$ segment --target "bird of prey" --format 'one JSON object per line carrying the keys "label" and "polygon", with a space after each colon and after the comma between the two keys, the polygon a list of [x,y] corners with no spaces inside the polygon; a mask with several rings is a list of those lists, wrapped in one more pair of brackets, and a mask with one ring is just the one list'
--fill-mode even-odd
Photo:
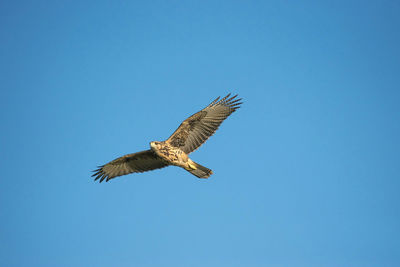
{"label": "bird of prey", "polygon": [[202,145],[209,137],[213,135],[220,125],[227,117],[238,109],[242,103],[240,98],[239,100],[236,95],[231,97],[230,94],[222,98],[218,97],[202,110],[194,114],[182,122],[175,132],[166,141],[154,141],[150,142],[150,149],[132,154],[128,154],[99,167],[94,172],[93,177],[101,182],[104,180],[108,181],[116,177],[132,173],[143,172],[161,168],[171,165],[181,167],[199,178],[207,178],[212,174],[211,170],[191,160],[188,155]]}

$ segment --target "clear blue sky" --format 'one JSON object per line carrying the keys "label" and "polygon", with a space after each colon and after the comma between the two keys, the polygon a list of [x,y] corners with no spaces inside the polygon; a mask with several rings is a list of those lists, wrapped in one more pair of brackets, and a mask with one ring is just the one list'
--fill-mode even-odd
{"label": "clear blue sky", "polygon": [[[1,167],[0,206],[0,266],[216,266],[317,266],[400,266],[400,141],[400,32],[400,3],[396,1],[346,1],[73,1],[0,1],[0,161]],[[93,169],[119,156],[149,148],[149,141],[166,139],[185,118],[203,108],[213,99],[229,92],[238,93],[245,101],[242,108],[225,121],[215,135],[190,157],[215,171],[209,180],[200,180],[181,169],[172,167],[147,173],[129,175],[99,185],[90,176]]]}

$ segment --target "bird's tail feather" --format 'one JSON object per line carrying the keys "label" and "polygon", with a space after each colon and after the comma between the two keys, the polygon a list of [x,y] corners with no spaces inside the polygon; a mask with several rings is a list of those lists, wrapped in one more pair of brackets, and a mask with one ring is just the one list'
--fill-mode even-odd
{"label": "bird's tail feather", "polygon": [[190,168],[186,170],[188,171],[199,178],[207,178],[211,175],[213,174],[212,170],[205,167],[195,162],[190,160],[189,166]]}

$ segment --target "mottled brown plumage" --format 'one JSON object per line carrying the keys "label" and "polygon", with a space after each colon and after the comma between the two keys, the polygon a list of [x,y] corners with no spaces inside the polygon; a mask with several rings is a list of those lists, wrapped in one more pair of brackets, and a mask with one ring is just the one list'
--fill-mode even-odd
{"label": "mottled brown plumage", "polygon": [[104,179],[108,180],[118,176],[125,175],[130,173],[139,172],[143,172],[161,168],[168,166],[169,164],[163,161],[151,150],[143,151],[126,155],[116,159],[104,165],[99,167],[92,176],[96,176],[95,180],[100,179],[101,183]]}
{"label": "mottled brown plumage", "polygon": [[107,181],[115,177],[131,173],[148,171],[165,167],[171,165],[178,166],[183,168],[199,178],[207,178],[212,174],[211,170],[191,160],[187,155],[199,147],[212,135],[213,135],[220,125],[228,116],[239,108],[242,103],[236,98],[237,94],[231,98],[229,94],[221,99],[219,97],[212,102],[205,108],[186,119],[166,141],[160,142],[154,141],[149,144],[152,149],[123,156],[112,161],[98,168],[92,176],[95,176],[95,180],[100,179],[100,183],[105,179]]}

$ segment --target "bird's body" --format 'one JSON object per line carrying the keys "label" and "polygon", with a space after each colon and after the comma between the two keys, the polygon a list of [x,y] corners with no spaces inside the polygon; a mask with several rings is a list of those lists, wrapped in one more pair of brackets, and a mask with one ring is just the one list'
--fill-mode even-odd
{"label": "bird's body", "polygon": [[154,141],[150,143],[151,149],[154,153],[162,159],[167,164],[176,166],[181,167],[186,170],[193,174],[199,178],[208,178],[212,174],[211,170],[191,160],[185,152],[178,148],[171,146],[167,141],[161,142]]}
{"label": "bird's body", "polygon": [[184,121],[172,135],[166,140],[161,142],[157,141],[150,142],[150,150],[143,151],[118,158],[98,168],[93,175],[102,182],[105,178],[107,181],[118,176],[136,172],[142,172],[162,168],[171,165],[181,167],[199,178],[207,178],[212,174],[211,170],[191,160],[188,155],[204,143],[218,128],[221,123],[232,113],[240,107],[240,99],[235,99],[237,95],[229,98],[230,94],[218,101],[219,97],[204,109],[196,113]]}
{"label": "bird's body", "polygon": [[156,155],[160,157],[163,161],[172,165],[178,166],[184,168],[188,168],[188,162],[189,158],[187,154],[182,151],[181,149],[174,147],[170,145],[166,142],[160,142],[154,141],[150,143],[151,149]]}

